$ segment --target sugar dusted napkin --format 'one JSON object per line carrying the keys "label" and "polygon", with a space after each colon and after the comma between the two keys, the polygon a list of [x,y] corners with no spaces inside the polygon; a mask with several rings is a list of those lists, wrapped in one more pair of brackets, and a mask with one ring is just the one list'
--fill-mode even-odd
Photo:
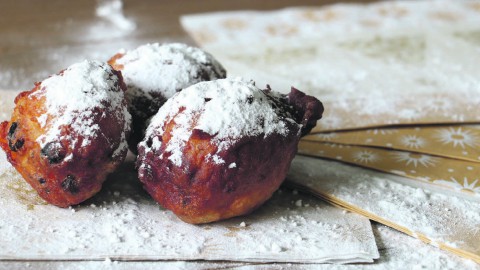
{"label": "sugar dusted napkin", "polygon": [[469,197],[453,196],[441,190],[431,190],[431,187],[426,188],[418,182],[407,181],[403,178],[357,167],[346,165],[340,163],[313,158],[298,156],[293,161],[291,170],[287,178],[293,185],[309,191],[334,204],[366,216],[373,220],[387,225],[436,246],[480,263],[480,202]]}
{"label": "sugar dusted napkin", "polygon": [[[133,168],[132,157],[114,174],[110,176],[100,194],[79,206],[68,209],[47,205],[7,162],[4,152],[0,150],[0,232],[2,236],[0,243],[0,260],[101,260],[107,258],[126,260],[204,260],[260,262],[339,263],[371,262],[379,256],[369,220],[357,214],[345,213],[310,196],[287,191],[277,192],[267,204],[250,215],[212,224],[196,226],[182,222],[170,212],[160,208],[142,189]],[[4,121],[13,108],[14,92],[0,91],[0,121]]]}
{"label": "sugar dusted napkin", "polygon": [[399,124],[478,122],[480,71],[477,67],[480,59],[478,34],[480,30],[480,8],[477,1],[388,1],[366,5],[341,4],[318,8],[292,8],[268,12],[245,11],[192,15],[182,17],[181,21],[184,27],[197,42],[221,61],[232,76],[252,77],[261,86],[268,84],[280,91],[286,91],[293,85],[301,90],[321,97],[326,107],[325,115],[313,132]]}
{"label": "sugar dusted napkin", "polygon": [[[211,260],[257,262],[345,263],[362,262],[370,262],[379,257],[369,220],[353,213],[345,213],[341,210],[325,204],[309,196],[291,194],[291,190],[278,193],[262,208],[250,215],[208,225],[196,226],[183,223],[168,211],[161,209],[142,190],[133,176],[124,171],[110,179],[105,191],[84,205],[69,209],[61,209],[45,204],[15,172],[8,170],[0,174],[1,186],[0,232],[4,235],[0,244],[0,259],[26,259],[57,260],[86,259],[95,260],[109,258],[125,260]],[[124,182],[126,174],[130,179]]]}

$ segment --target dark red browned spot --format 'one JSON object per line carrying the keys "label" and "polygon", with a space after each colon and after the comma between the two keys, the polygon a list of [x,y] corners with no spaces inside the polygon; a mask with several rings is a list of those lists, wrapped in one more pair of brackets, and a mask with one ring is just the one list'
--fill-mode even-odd
{"label": "dark red browned spot", "polygon": [[209,139],[215,136],[214,134],[213,136],[206,132],[202,130],[198,129],[194,129],[193,128],[191,137],[194,138],[203,139],[201,140]]}

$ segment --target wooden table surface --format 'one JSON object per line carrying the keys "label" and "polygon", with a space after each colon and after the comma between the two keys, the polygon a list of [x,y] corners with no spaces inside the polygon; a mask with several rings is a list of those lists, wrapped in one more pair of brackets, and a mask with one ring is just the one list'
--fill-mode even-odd
{"label": "wooden table surface", "polygon": [[[237,1],[191,0],[176,1],[152,0],[123,0],[123,9],[125,17],[135,23],[136,27],[134,31],[128,31],[120,29],[106,19],[96,15],[96,9],[102,3],[111,2],[115,0],[82,0],[76,1],[54,0],[45,1],[31,0],[0,0],[0,89],[26,90],[32,87],[33,82],[41,80],[76,62],[89,58],[105,60],[121,48],[129,49],[148,42],[168,42],[175,41],[189,43],[194,43],[182,29],[179,23],[179,16],[185,14],[229,10],[240,10],[245,9],[266,10],[277,9],[290,6],[302,6],[331,4],[338,1],[326,0],[303,0],[299,1],[287,0],[241,0]],[[349,2],[368,2],[366,1],[345,1]]]}

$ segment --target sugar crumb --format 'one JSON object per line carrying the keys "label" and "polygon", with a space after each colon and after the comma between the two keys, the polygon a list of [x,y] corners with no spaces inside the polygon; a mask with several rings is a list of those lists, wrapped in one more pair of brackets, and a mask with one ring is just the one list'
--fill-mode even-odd
{"label": "sugar crumb", "polygon": [[281,252],[282,252],[282,248],[277,244],[276,243],[272,243],[271,247],[271,251],[274,252],[278,253]]}
{"label": "sugar crumb", "polygon": [[302,200],[297,200],[295,203],[296,206],[298,207],[302,207]]}

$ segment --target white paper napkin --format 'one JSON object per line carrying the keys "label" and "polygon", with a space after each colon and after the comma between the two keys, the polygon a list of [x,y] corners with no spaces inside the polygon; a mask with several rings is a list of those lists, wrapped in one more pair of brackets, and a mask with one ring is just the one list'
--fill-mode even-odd
{"label": "white paper napkin", "polygon": [[[349,213],[328,205],[313,197],[289,192],[276,193],[270,201],[252,214],[216,223],[199,226],[187,224],[181,221],[170,212],[162,209],[143,191],[133,168],[133,155],[115,174],[111,175],[100,194],[79,206],[67,210],[46,204],[36,193],[6,161],[4,153],[0,149],[0,233],[2,237],[0,244],[0,259],[16,260],[25,259],[45,260],[100,259],[109,258],[127,260],[207,260],[261,262],[340,263],[371,262],[379,256],[369,220],[357,214]],[[12,92],[0,91],[0,98],[5,104],[0,110],[0,121],[4,120],[1,115],[9,115],[13,107]]]}
{"label": "white paper napkin", "polygon": [[336,162],[302,156],[297,156],[294,160],[287,179],[292,183],[318,195],[333,203],[362,214],[370,218],[399,230],[433,245],[471,259],[480,262],[480,200],[470,195],[459,196],[452,195],[450,190],[432,190],[431,185],[425,190],[425,184],[396,176]]}

